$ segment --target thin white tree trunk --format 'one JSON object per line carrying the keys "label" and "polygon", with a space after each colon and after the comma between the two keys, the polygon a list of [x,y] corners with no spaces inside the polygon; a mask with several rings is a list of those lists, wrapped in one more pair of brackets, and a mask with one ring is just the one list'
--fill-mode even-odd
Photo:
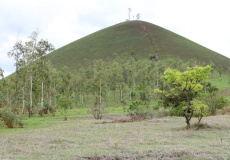
{"label": "thin white tree trunk", "polygon": [[23,86],[23,93],[22,93],[23,95],[22,100],[23,98],[22,104],[23,102],[22,107],[22,115],[24,113],[25,103],[25,86]]}
{"label": "thin white tree trunk", "polygon": [[101,78],[100,81],[100,106],[102,102],[102,91],[101,82]]}
{"label": "thin white tree trunk", "polygon": [[121,84],[120,86],[120,101],[124,100],[123,99],[123,90]]}
{"label": "thin white tree trunk", "polygon": [[33,100],[32,97],[32,75],[30,75],[30,86],[31,84],[30,89],[30,103],[29,116],[30,118],[32,111]]}
{"label": "thin white tree trunk", "polygon": [[43,90],[43,86],[44,82],[42,80],[42,87],[41,100],[41,108],[43,108],[43,104],[44,100],[43,96],[44,96]]}
{"label": "thin white tree trunk", "polygon": [[51,108],[52,103],[51,96],[51,86],[50,84],[49,95],[49,105]]}

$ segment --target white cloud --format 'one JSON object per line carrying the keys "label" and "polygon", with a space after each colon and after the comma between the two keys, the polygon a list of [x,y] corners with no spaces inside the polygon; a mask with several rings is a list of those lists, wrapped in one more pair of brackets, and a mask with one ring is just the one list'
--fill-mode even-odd
{"label": "white cloud", "polygon": [[126,20],[128,17],[128,8],[132,8],[131,18],[135,17],[138,12],[141,16],[141,20],[147,21],[177,33],[202,45],[226,56],[230,57],[230,24],[229,20],[230,11],[228,7],[230,3],[228,0],[186,0],[188,1],[180,0],[111,0],[107,1],[101,0],[87,0],[81,1],[67,0],[63,1],[59,0],[51,0],[47,1],[43,0],[20,0],[9,0],[5,1],[0,1],[0,33],[1,37],[0,42],[0,67],[9,73],[14,72],[13,59],[8,59],[6,53],[11,50],[18,37],[20,39],[25,39],[30,33],[38,28],[39,32],[39,37],[48,39],[57,48],[62,46],[96,31]]}

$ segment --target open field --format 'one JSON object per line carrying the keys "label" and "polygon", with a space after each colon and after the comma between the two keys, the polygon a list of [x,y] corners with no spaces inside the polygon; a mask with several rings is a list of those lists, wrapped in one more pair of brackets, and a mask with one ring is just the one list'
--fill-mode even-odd
{"label": "open field", "polygon": [[[27,159],[37,159],[41,160],[46,159],[52,159],[56,160],[61,159],[68,159],[72,160],[79,159],[92,159],[96,160],[103,159],[164,159],[230,159],[230,115],[222,115],[210,117],[205,117],[202,119],[203,127],[198,129],[194,125],[189,131],[185,127],[185,121],[183,117],[174,117],[156,118],[148,120],[122,123],[113,121],[126,118],[124,115],[108,115],[102,120],[95,120],[90,116],[72,117],[63,122],[63,116],[49,117],[34,117],[29,120],[24,118],[25,128],[20,128],[0,130],[0,159]],[[194,117],[191,124],[195,124],[197,120]]]}

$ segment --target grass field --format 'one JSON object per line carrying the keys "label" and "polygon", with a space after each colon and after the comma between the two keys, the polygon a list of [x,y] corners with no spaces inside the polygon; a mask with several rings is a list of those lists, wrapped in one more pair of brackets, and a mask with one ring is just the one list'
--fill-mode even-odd
{"label": "grass field", "polygon": [[115,159],[199,159],[230,159],[230,115],[221,115],[210,117],[204,117],[202,120],[203,125],[199,129],[194,125],[198,119],[192,119],[193,126],[189,131],[185,127],[185,121],[183,117],[175,117],[155,118],[148,120],[122,123],[114,120],[125,119],[129,118],[123,114],[115,115],[106,115],[103,120],[95,120],[85,112],[85,115],[77,116],[78,110],[72,110],[67,121],[63,121],[64,117],[59,113],[53,117],[48,116],[40,117],[24,118],[25,127],[12,129],[0,129],[0,159],[24,160],[35,159],[41,160],[45,159],[52,160],[66,159],[70,160],[81,159],[91,159],[95,160],[104,159],[110,160]]}

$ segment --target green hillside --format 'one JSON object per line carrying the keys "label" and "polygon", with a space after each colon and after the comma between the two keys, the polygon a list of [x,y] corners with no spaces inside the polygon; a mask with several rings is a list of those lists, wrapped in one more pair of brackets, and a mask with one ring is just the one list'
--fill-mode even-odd
{"label": "green hillside", "polygon": [[107,60],[111,59],[115,56],[135,54],[136,57],[141,58],[148,58],[152,55],[157,55],[161,59],[165,57],[179,57],[185,59],[197,59],[200,61],[210,62],[211,61],[218,66],[223,66],[221,67],[227,68],[230,63],[230,59],[185,38],[179,35],[153,24],[147,22],[141,21],[126,21],[101,30],[71,43],[56,50],[48,55],[48,58],[54,65],[56,67],[68,66],[72,69],[76,69],[81,66],[85,66],[90,64],[93,60],[98,59],[102,59]]}

